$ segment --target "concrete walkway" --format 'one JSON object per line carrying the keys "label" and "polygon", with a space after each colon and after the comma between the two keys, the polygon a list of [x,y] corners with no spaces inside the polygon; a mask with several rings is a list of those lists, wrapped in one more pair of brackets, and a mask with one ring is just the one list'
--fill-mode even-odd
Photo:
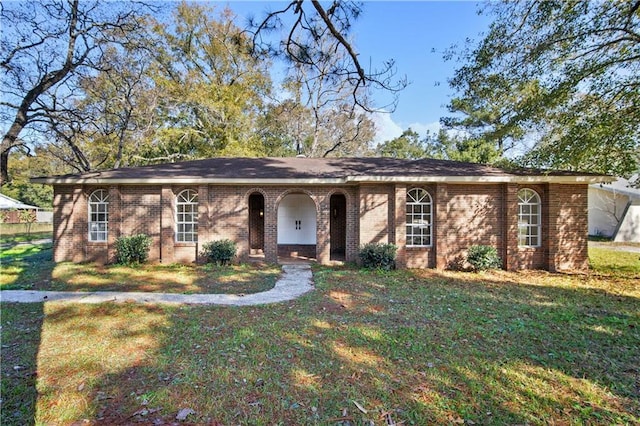
{"label": "concrete walkway", "polygon": [[602,248],[610,250],[618,251],[622,251],[636,253],[640,253],[640,246],[628,245],[624,243],[603,242],[589,241],[588,244],[589,247]]}
{"label": "concrete walkway", "polygon": [[130,302],[157,304],[210,304],[242,306],[268,304],[292,300],[313,289],[313,282],[311,269],[309,264],[296,264],[292,265],[283,265],[283,274],[276,283],[273,289],[264,292],[245,295],[219,294],[185,294],[163,293],[127,292],[113,292],[109,291],[97,292],[73,292],[51,291],[12,290],[0,290],[0,301],[5,302],[32,303],[51,301],[55,301],[79,303]]}

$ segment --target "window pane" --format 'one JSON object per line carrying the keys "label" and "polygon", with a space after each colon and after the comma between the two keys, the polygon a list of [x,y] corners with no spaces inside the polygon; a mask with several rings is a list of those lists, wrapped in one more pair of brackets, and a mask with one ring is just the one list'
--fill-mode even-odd
{"label": "window pane", "polygon": [[177,195],[176,216],[176,240],[180,242],[193,242],[197,241],[198,202],[197,192],[193,190],[186,190]]}
{"label": "window pane", "polygon": [[540,197],[534,190],[526,188],[518,191],[518,244],[522,246],[527,246],[536,247],[540,245],[540,240],[539,235],[541,227],[541,214]]}
{"label": "window pane", "polygon": [[419,188],[415,188],[407,191],[406,220],[406,244],[409,246],[427,246],[431,244],[431,229],[432,213],[431,198],[426,190]]}

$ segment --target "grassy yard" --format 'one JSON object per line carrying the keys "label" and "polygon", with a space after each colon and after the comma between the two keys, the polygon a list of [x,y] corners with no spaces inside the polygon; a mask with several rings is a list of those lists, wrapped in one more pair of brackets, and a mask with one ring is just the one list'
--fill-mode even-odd
{"label": "grassy yard", "polygon": [[37,232],[24,233],[6,234],[0,232],[0,244],[6,244],[22,242],[26,242],[41,239],[52,239],[52,231],[39,231]]}
{"label": "grassy yard", "polygon": [[354,269],[315,267],[316,290],[295,301],[269,306],[236,308],[212,306],[153,306],[130,304],[87,305],[56,303],[2,306],[2,424],[102,424],[164,424],[185,417],[181,424],[254,425],[293,424],[347,425],[440,424],[637,424],[640,420],[640,261],[618,251],[592,252],[592,272],[586,275],[567,275],[542,272],[510,273],[502,271],[480,274],[428,271],[396,271],[388,274]]}
{"label": "grassy yard", "polygon": [[32,244],[24,243],[15,245],[0,251],[0,289],[24,289],[74,291],[134,291],[180,293],[239,293],[248,294],[264,291],[273,288],[281,270],[273,265],[235,265],[226,267],[202,266],[175,264],[164,265],[160,264],[130,267],[118,265],[101,266],[89,263],[77,264],[67,262],[56,264],[51,260],[51,244]]}

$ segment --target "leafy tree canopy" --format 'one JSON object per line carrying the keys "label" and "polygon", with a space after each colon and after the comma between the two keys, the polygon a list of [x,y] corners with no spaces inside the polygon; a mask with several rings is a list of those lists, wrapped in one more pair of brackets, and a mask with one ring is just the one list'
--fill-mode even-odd
{"label": "leafy tree canopy", "polygon": [[[629,176],[639,169],[640,159],[640,1],[606,1],[602,2],[578,0],[536,1],[522,0],[491,3],[486,8],[496,17],[488,33],[478,45],[461,53],[462,65],[449,83],[459,94],[448,106],[453,115],[442,120],[446,128],[461,130],[463,135],[474,143],[491,145],[501,155],[510,149],[526,165],[606,173]],[[457,53],[451,51],[449,59]]]}
{"label": "leafy tree canopy", "polygon": [[388,157],[410,159],[415,159],[424,158],[426,155],[424,141],[420,139],[419,134],[410,128],[403,132],[400,136],[384,142],[376,147],[376,154],[383,157]]}
{"label": "leafy tree canopy", "polygon": [[0,33],[0,69],[2,73],[2,99],[0,103],[0,121],[3,135],[0,147],[0,185],[9,182],[8,164],[11,151],[19,149],[31,149],[29,142],[30,136],[40,135],[55,118],[57,112],[66,108],[75,96],[79,73],[100,70],[101,60],[107,46],[116,45],[124,46],[136,42],[129,36],[142,33],[145,13],[153,8],[140,2],[122,3],[108,3],[91,0],[84,1],[42,0],[36,2],[4,2],[0,8],[0,17],[3,29]]}
{"label": "leafy tree canopy", "polygon": [[[0,8],[0,16],[5,28],[0,35],[0,68],[3,78],[0,118],[5,127],[0,152],[0,185],[7,185],[13,177],[21,184],[22,155],[46,158],[32,174],[56,174],[223,155],[230,156],[294,155],[298,150],[312,156],[366,154],[375,128],[365,112],[373,108],[369,102],[369,90],[375,87],[394,95],[406,85],[404,79],[395,80],[393,60],[386,62],[379,70],[362,67],[349,35],[352,22],[359,16],[362,5],[354,1],[337,1],[327,6],[316,2],[291,1],[282,9],[270,13],[248,30],[238,27],[233,13],[197,2],[168,3],[139,1],[106,3],[95,0],[35,0],[31,2],[10,2]],[[282,90],[273,91],[270,73],[273,59],[284,57],[291,70]],[[281,43],[266,34],[279,27],[285,35]],[[41,166],[47,163],[57,166],[55,170]],[[9,154],[16,162],[9,167]],[[280,20],[287,14],[293,21]]]}

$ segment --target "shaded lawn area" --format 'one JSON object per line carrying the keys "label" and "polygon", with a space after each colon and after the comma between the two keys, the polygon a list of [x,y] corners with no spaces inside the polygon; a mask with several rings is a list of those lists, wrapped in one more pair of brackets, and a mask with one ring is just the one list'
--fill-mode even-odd
{"label": "shaded lawn area", "polygon": [[183,408],[187,424],[331,424],[463,424],[635,424],[640,422],[640,283],[638,271],[610,276],[595,263],[595,272],[587,275],[566,275],[541,272],[509,273],[501,271],[479,274],[430,271],[396,271],[389,274],[345,268],[314,267],[316,290],[293,302],[259,307],[152,306],[131,304],[88,305],[56,303],[29,305],[2,304],[2,424],[69,424],[86,420],[91,424],[160,424],[173,422]]}
{"label": "shaded lawn area", "polygon": [[52,243],[40,244],[34,244],[24,243],[13,245],[12,247],[0,249],[0,289],[39,289],[48,285],[51,278],[51,273],[55,265],[52,259]]}
{"label": "shaded lawn area", "polygon": [[274,265],[254,264],[233,265],[221,267],[212,265],[152,264],[133,266],[110,265],[102,266],[91,263],[76,264],[69,262],[55,264],[52,260],[52,244],[22,244],[0,251],[0,289],[24,289],[70,291],[132,291],[178,293],[201,293],[248,294],[265,291],[273,288],[281,272],[280,268]]}
{"label": "shaded lawn area", "polygon": [[28,242],[41,239],[50,239],[53,235],[52,231],[38,231],[36,232],[26,232],[18,233],[14,234],[0,235],[0,244],[10,244],[24,242]]}

